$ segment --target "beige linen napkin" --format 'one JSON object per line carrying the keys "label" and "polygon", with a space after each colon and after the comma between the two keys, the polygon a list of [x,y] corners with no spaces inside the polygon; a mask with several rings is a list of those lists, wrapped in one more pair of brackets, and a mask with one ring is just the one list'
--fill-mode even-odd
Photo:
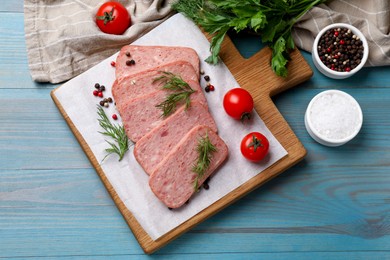
{"label": "beige linen napkin", "polygon": [[25,34],[29,65],[30,72],[33,80],[40,82],[47,82],[58,83],[69,79],[83,72],[116,52],[123,46],[130,43],[155,27],[171,15],[170,1],[158,0],[128,0],[118,1],[126,7],[132,17],[132,26],[122,35],[112,35],[101,32],[95,23],[95,14],[101,4],[107,1],[101,0],[24,0],[24,10]]}
{"label": "beige linen napkin", "polygon": [[366,66],[377,66],[390,65],[390,0],[334,0],[313,8],[301,18],[299,22],[295,24],[293,32],[294,41],[298,47],[307,51],[311,52],[312,46],[314,39],[320,30],[329,24],[342,22],[351,24],[361,30],[368,40],[369,50],[369,57]]}

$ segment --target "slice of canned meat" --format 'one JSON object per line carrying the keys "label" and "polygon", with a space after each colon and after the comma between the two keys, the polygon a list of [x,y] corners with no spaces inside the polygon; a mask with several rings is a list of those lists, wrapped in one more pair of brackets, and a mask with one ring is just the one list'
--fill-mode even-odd
{"label": "slice of canned meat", "polygon": [[[228,148],[224,141],[211,129],[206,126],[195,126],[190,132],[185,135],[174,149],[170,151],[167,155],[158,165],[154,171],[150,176],[149,181],[149,185],[152,191],[160,201],[170,208],[178,208],[187,202],[196,191],[194,183],[196,180],[199,188],[207,178],[225,161],[228,156]],[[197,179],[197,174],[192,170],[197,160],[199,155],[197,150],[199,139],[207,135],[211,143],[216,147],[216,151],[212,155],[211,162],[204,174],[202,178]]]}
{"label": "slice of canned meat", "polygon": [[180,77],[185,81],[198,81],[198,75],[191,64],[185,61],[176,61],[171,63],[156,67],[149,70],[143,71],[136,74],[127,76],[121,79],[120,83],[116,80],[113,85],[112,90],[112,94],[117,106],[121,106],[126,100],[130,100],[150,93],[156,91],[162,87],[162,82],[155,82],[155,79],[164,74],[163,72],[171,73]]}
{"label": "slice of canned meat", "polygon": [[[164,117],[161,109],[156,106],[166,100],[166,99],[170,92],[162,89],[158,90],[134,99],[128,100],[122,105],[117,108],[121,117],[127,136],[134,142],[136,142],[154,128],[160,124],[171,115]],[[190,99],[191,101],[198,101],[207,107],[207,101],[198,82],[194,81],[189,81],[188,84],[195,92],[191,94]],[[181,102],[177,107],[176,110],[185,103]]]}
{"label": "slice of canned meat", "polygon": [[149,46],[131,45],[127,45],[122,47],[116,59],[115,71],[116,79],[120,82],[122,78],[147,70],[169,63],[180,60],[189,62],[194,68],[195,72],[199,75],[199,57],[194,49],[187,47],[165,46]]}
{"label": "slice of canned meat", "polygon": [[136,159],[143,168],[145,172],[149,175],[154,171],[158,163],[162,161],[165,157],[192,128],[199,125],[207,125],[213,132],[217,132],[217,127],[213,118],[205,105],[195,101],[191,103],[191,107],[187,109],[183,106],[159,125],[145,135],[135,144],[134,151],[134,155]]}

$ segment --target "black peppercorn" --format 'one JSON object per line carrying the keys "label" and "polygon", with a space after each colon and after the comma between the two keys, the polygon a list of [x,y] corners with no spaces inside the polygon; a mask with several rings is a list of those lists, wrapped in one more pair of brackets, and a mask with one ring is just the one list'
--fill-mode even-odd
{"label": "black peppercorn", "polygon": [[364,48],[361,40],[348,29],[346,28],[337,28],[335,29],[331,29],[326,31],[320,38],[317,50],[321,61],[322,61],[325,66],[332,70],[343,72],[348,72],[359,65],[363,56]]}
{"label": "black peppercorn", "polygon": [[132,60],[127,60],[126,63],[127,66],[130,66],[135,65],[135,60],[131,59]]}
{"label": "black peppercorn", "polygon": [[203,186],[203,188],[206,190],[210,189],[209,188],[209,184],[208,184],[210,180],[210,177],[209,177],[204,181]]}

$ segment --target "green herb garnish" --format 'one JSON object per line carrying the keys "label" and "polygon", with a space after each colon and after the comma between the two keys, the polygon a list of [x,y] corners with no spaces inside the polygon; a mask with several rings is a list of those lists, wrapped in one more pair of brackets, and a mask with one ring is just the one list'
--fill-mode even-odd
{"label": "green herb garnish", "polygon": [[191,88],[188,83],[184,81],[181,77],[169,72],[160,72],[164,74],[154,79],[153,82],[163,82],[164,84],[162,87],[163,89],[171,91],[171,92],[162,103],[155,106],[159,108],[163,111],[162,117],[165,117],[171,114],[176,110],[176,106],[183,101],[185,101],[186,109],[190,107],[190,95],[196,91]]}
{"label": "green herb garnish", "polygon": [[196,175],[196,177],[194,183],[194,190],[198,190],[199,189],[199,185],[198,183],[200,179],[202,179],[206,171],[210,165],[212,157],[212,154],[217,151],[217,149],[211,142],[208,136],[207,131],[205,137],[200,137],[198,140],[197,150],[198,154],[198,158],[194,165],[193,166],[192,170]]}
{"label": "green herb garnish", "polygon": [[287,77],[287,64],[289,59],[289,52],[295,48],[291,33],[292,26],[309,10],[315,5],[326,2],[327,0],[246,0],[239,1],[235,0],[178,0],[173,5],[173,9],[184,14],[198,24],[207,32],[213,35],[210,46],[211,54],[205,61],[212,64],[217,63],[222,42],[227,32],[232,29],[238,32],[245,30],[261,35],[263,42],[268,44],[272,51],[271,67],[278,76]]}
{"label": "green herb garnish", "polygon": [[98,112],[99,119],[98,117],[99,125],[106,131],[98,133],[108,136],[110,136],[116,143],[105,140],[111,147],[106,149],[107,155],[102,159],[104,160],[108,155],[113,154],[117,154],[119,157],[119,161],[123,160],[124,155],[129,148],[128,145],[128,138],[125,132],[124,127],[118,124],[112,124],[102,108],[98,106]]}

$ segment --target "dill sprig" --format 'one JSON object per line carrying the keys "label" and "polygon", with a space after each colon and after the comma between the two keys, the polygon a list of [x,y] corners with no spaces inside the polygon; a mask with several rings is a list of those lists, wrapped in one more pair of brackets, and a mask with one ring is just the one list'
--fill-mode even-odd
{"label": "dill sprig", "polygon": [[114,139],[115,143],[110,141],[105,140],[111,147],[106,149],[107,155],[102,159],[104,160],[108,155],[113,154],[117,154],[119,157],[119,161],[123,160],[124,155],[129,148],[128,145],[128,138],[125,132],[124,127],[118,124],[112,124],[102,108],[98,106],[98,112],[99,119],[98,117],[99,125],[106,131],[98,133],[108,136]]}
{"label": "dill sprig", "polygon": [[205,137],[200,137],[198,140],[197,150],[198,154],[198,158],[193,166],[192,170],[196,175],[196,177],[194,183],[194,188],[196,191],[200,188],[198,183],[200,179],[202,179],[206,171],[209,167],[212,159],[212,154],[217,151],[217,148],[212,144],[210,140],[207,131]]}
{"label": "dill sprig", "polygon": [[168,94],[165,100],[156,106],[156,107],[160,108],[163,112],[162,116],[165,117],[173,113],[176,109],[176,105],[184,101],[186,106],[186,109],[190,107],[190,101],[191,103],[190,97],[192,93],[197,92],[191,88],[188,83],[184,81],[181,77],[174,74],[170,72],[166,72],[162,71],[162,75],[154,79],[153,82],[162,82],[163,84],[162,89],[168,90],[173,93]]}

